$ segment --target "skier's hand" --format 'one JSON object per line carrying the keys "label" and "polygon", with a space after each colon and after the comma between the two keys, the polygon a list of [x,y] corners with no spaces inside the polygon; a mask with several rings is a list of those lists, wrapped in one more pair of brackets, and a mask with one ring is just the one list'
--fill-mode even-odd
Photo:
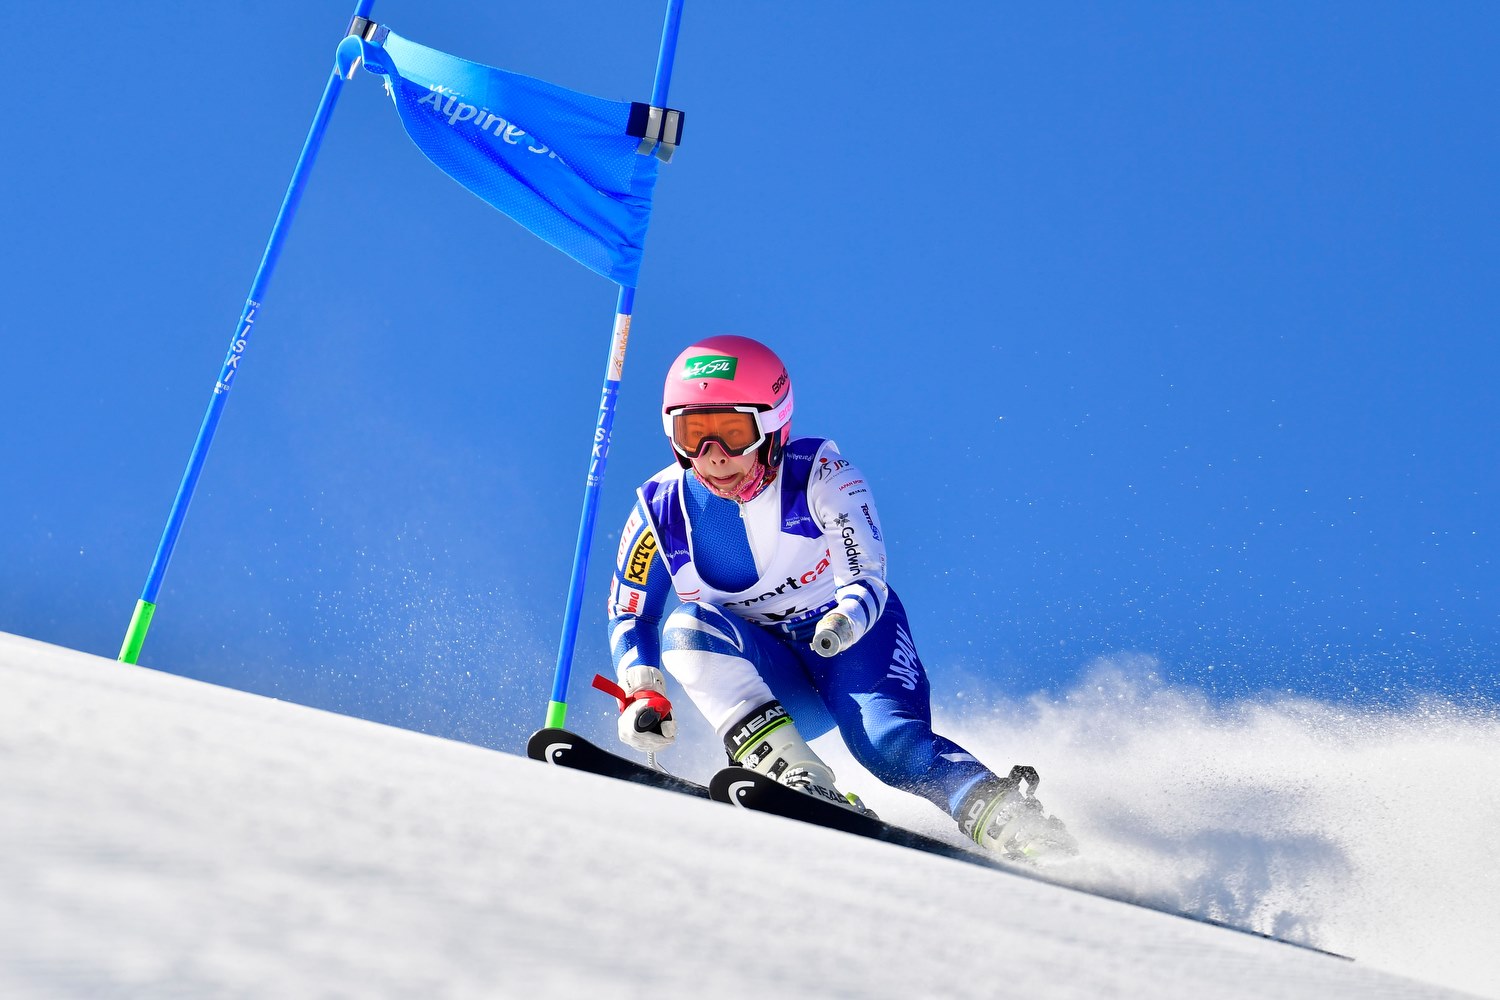
{"label": "skier's hand", "polygon": [[666,690],[664,676],[658,668],[646,666],[628,667],[620,679],[626,695],[622,702],[622,712],[616,724],[621,741],[642,752],[655,752],[670,746],[675,739],[677,725],[673,717],[670,703],[665,694]]}
{"label": "skier's hand", "polygon": [[853,645],[858,637],[852,620],[845,614],[836,610],[828,613],[819,621],[811,645],[814,651],[824,657],[832,657]]}

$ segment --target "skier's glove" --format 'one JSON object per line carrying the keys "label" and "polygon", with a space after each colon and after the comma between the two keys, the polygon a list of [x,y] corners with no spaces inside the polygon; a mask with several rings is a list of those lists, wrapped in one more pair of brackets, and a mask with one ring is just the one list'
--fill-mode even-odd
{"label": "skier's glove", "polygon": [[635,666],[626,669],[621,677],[624,698],[620,698],[621,714],[616,724],[621,741],[638,750],[649,753],[661,750],[671,745],[675,739],[677,724],[673,716],[670,702],[665,695],[665,678],[658,668],[646,666]]}
{"label": "skier's glove", "polygon": [[814,651],[824,657],[832,657],[853,645],[857,638],[854,624],[850,617],[840,611],[836,610],[828,613],[820,620],[811,644]]}

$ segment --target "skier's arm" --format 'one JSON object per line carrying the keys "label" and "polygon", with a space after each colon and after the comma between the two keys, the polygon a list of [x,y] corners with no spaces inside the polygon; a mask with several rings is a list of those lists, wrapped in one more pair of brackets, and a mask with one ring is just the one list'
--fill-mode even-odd
{"label": "skier's arm", "polygon": [[837,589],[835,594],[836,606],[820,621],[812,647],[823,656],[831,656],[854,644],[873,626],[883,612],[888,595],[886,580],[887,557],[880,522],[868,483],[858,468],[840,456],[830,441],[823,450],[808,489],[811,510],[829,544]]}
{"label": "skier's arm", "polygon": [[[670,588],[670,577],[639,498],[623,529],[609,595],[608,622],[611,654],[617,679],[628,696],[645,689],[665,694],[665,680],[660,668],[660,622]],[[674,739],[676,725],[669,710],[652,726],[645,728],[637,724],[643,712],[657,710],[644,699],[626,703],[617,724],[623,742],[645,751],[661,749]]]}

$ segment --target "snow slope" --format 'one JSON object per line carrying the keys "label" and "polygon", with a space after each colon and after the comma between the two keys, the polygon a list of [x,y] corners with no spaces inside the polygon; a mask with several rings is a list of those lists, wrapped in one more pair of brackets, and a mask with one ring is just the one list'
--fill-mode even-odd
{"label": "snow slope", "polygon": [[[1211,706],[1199,692],[1166,686],[1155,676],[1150,658],[1134,657],[1099,663],[1086,683],[1062,698],[950,710],[938,704],[938,726],[986,761],[1034,763],[1044,777],[1041,797],[1088,846],[1088,861],[1062,874],[1072,884],[1133,897],[1356,956],[1366,964],[1500,998],[1500,856],[1495,834],[1500,828],[1500,721],[1493,707],[1428,700],[1397,708],[1347,707],[1285,696]],[[885,816],[941,836],[948,823],[929,808],[865,780],[855,786]],[[818,746],[836,758],[840,748]],[[845,760],[839,774],[856,770]]]}
{"label": "snow slope", "polygon": [[[0,996],[641,996],[931,996],[1378,997],[1454,995],[1442,987],[1378,970],[1378,951],[1349,962],[1020,878],[704,802],[539,765],[517,757],[254,696],[0,634]],[[1463,969],[1434,961],[1421,977],[1494,984],[1493,957]],[[1081,827],[1103,830],[1107,807],[1079,809]],[[1357,951],[1362,940],[1346,935],[1321,945]],[[1102,868],[1078,877],[1110,878]]]}

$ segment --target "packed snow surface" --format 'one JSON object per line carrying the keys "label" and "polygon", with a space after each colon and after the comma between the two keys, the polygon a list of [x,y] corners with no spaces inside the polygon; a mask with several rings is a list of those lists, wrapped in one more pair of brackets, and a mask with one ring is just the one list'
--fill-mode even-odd
{"label": "packed snow surface", "polygon": [[[0,634],[0,997],[528,996],[703,996],[1390,997],[1455,995],[1448,987],[1500,997],[1500,893],[1493,837],[1500,824],[1492,780],[1500,770],[1500,725],[1485,711],[1429,706],[1382,714],[1295,703],[1216,708],[1105,667],[1089,688],[1050,705],[1002,706],[938,722],[986,760],[1028,758],[1043,768],[1047,807],[1065,817],[1088,850],[1051,876],[1350,954],[1352,962],[1041,882],[227,689]],[[858,790],[888,818],[944,835],[946,820],[919,800],[862,783]]]}

